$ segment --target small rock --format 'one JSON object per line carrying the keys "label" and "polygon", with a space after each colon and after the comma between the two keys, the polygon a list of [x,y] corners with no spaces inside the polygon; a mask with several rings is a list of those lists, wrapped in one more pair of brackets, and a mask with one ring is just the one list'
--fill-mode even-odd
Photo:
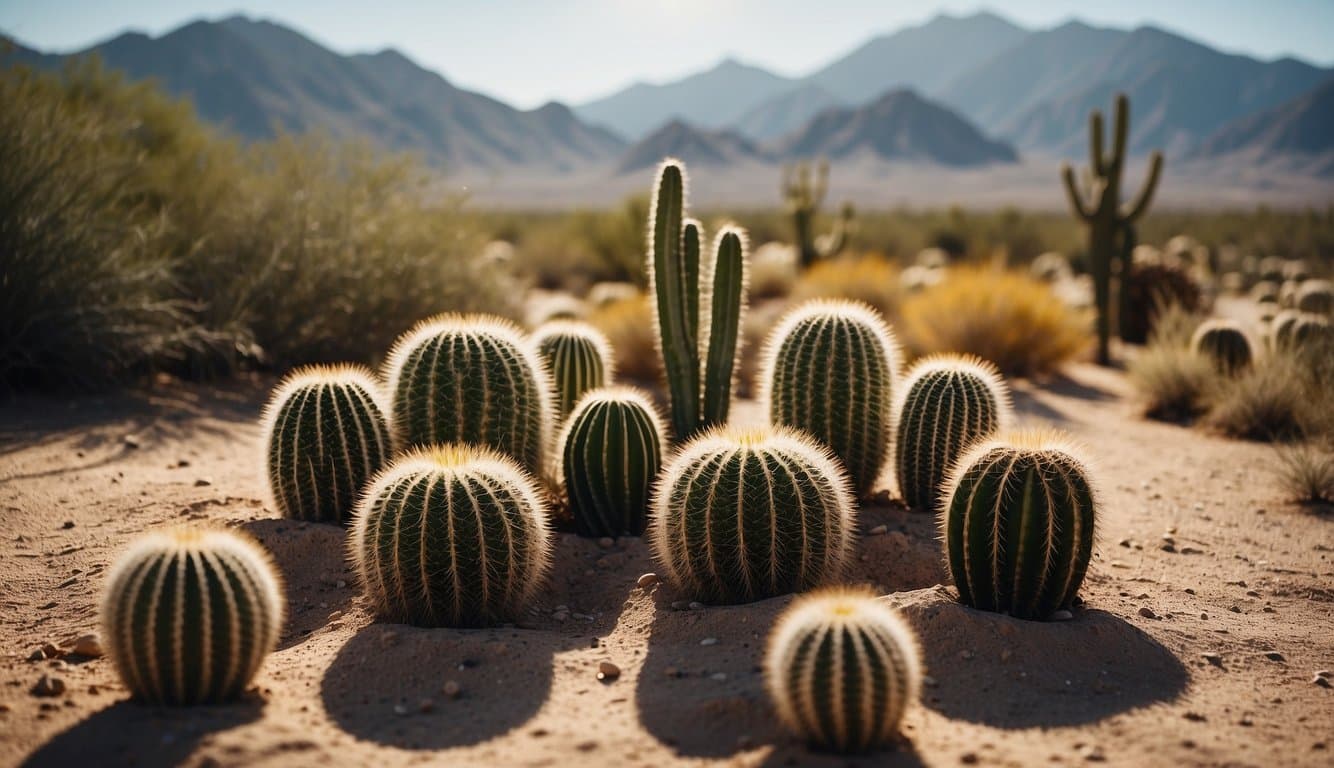
{"label": "small rock", "polygon": [[1189,555],[1202,554],[1203,550],[1193,547],[1188,546],[1184,546],[1179,550],[1181,554],[1185,555]]}
{"label": "small rock", "polygon": [[647,589],[659,583],[659,577],[654,573],[650,572],[641,575],[637,581],[637,586],[642,589]]}
{"label": "small rock", "polygon": [[621,671],[617,665],[609,661],[603,661],[599,663],[597,678],[599,681],[610,682],[619,678]]}
{"label": "small rock", "polygon": [[1216,653],[1204,653],[1200,656],[1210,664],[1220,668],[1222,668],[1222,656]]}
{"label": "small rock", "polygon": [[705,606],[703,603],[696,601],[690,601],[687,606],[689,610],[701,610],[705,608]]}
{"label": "small rock", "polygon": [[346,588],[349,583],[345,580],[340,579],[336,583],[336,587],[341,589],[342,588]]}
{"label": "small rock", "polygon": [[1101,762],[1107,760],[1101,747],[1094,745],[1089,745],[1080,750],[1080,754],[1086,761],[1095,762]]}
{"label": "small rock", "polygon": [[194,485],[196,487],[204,487],[211,486],[212,482],[208,479],[204,478],[199,478],[195,480]]}
{"label": "small rock", "polygon": [[718,639],[713,637],[706,637],[699,642],[699,645],[704,646],[710,646],[714,645],[718,643]]}
{"label": "small rock", "polygon": [[722,672],[717,672],[710,675],[710,679],[717,682],[722,682],[727,680],[727,674]]}
{"label": "small rock", "polygon": [[176,467],[181,468],[189,467],[191,462],[185,459],[181,459],[176,462]]}
{"label": "small rock", "polygon": [[1138,615],[1148,619],[1154,619],[1158,617],[1153,610],[1146,605],[1138,610]]}
{"label": "small rock", "polygon": [[1328,670],[1319,670],[1314,673],[1318,676],[1325,678],[1334,678],[1334,671]]}
{"label": "small rock", "polygon": [[61,529],[66,530],[71,529],[75,527],[75,523],[72,521],[66,521],[62,524]]}
{"label": "small rock", "polygon": [[886,534],[888,529],[886,524],[881,524],[872,528],[868,531],[868,535],[873,536],[877,536]]}
{"label": "small rock", "polygon": [[1065,609],[1061,609],[1052,613],[1048,620],[1055,621],[1068,621],[1073,619],[1073,615],[1071,611]]}
{"label": "small rock", "polygon": [[605,550],[610,549],[614,546],[615,542],[611,537],[601,537],[597,543],[600,548]]}
{"label": "small rock", "polygon": [[567,611],[557,611],[552,614],[552,619],[558,622],[564,622],[569,619],[570,615]]}
{"label": "small rock", "polygon": [[41,649],[45,655],[46,658],[56,658],[64,654],[55,644],[48,642],[43,644]]}
{"label": "small rock", "polygon": [[1196,712],[1188,711],[1182,716],[1186,719],[1193,722],[1205,722],[1207,719],[1205,715]]}
{"label": "small rock", "polygon": [[76,639],[71,649],[73,654],[90,658],[97,658],[102,656],[104,651],[100,641],[100,637],[96,634],[85,634]]}
{"label": "small rock", "polygon": [[27,659],[29,662],[33,662],[45,660],[46,656],[42,648],[37,648],[31,652]]}
{"label": "small rock", "polygon": [[1283,654],[1279,652],[1274,651],[1264,654],[1266,658],[1272,661],[1280,662],[1284,662],[1285,658]]}
{"label": "small rock", "polygon": [[1202,612],[1200,615],[1200,619],[1203,620],[1208,620],[1209,616],[1206,612]]}
{"label": "small rock", "polygon": [[138,437],[134,435],[127,435],[122,439],[122,443],[125,448],[133,450],[140,448],[141,443]]}
{"label": "small rock", "polygon": [[972,752],[968,752],[961,755],[960,760],[961,764],[971,765],[977,763],[979,759],[977,754]]}
{"label": "small rock", "polygon": [[1317,674],[1312,678],[1311,682],[1320,687],[1328,689],[1334,686],[1330,681],[1329,678]]}
{"label": "small rock", "polygon": [[451,680],[447,680],[442,687],[443,694],[450,699],[457,699],[461,694],[461,686],[457,681]]}
{"label": "small rock", "polygon": [[671,602],[671,609],[678,611],[684,611],[689,609],[689,603],[683,600],[679,600]]}
{"label": "small rock", "polygon": [[44,673],[31,690],[33,695],[41,697],[57,697],[63,695],[66,689],[66,685],[62,679]]}
{"label": "small rock", "polygon": [[409,711],[406,705],[400,704],[396,704],[393,708],[394,714],[401,716],[405,716],[409,714]]}

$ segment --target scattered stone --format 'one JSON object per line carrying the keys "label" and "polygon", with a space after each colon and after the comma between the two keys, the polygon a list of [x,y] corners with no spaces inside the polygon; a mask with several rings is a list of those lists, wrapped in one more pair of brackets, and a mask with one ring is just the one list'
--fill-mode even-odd
{"label": "scattered stone", "polygon": [[43,644],[41,649],[45,655],[46,658],[56,658],[64,654],[55,644],[48,642]]}
{"label": "scattered stone", "polygon": [[401,704],[396,704],[393,708],[394,714],[401,716],[405,716],[409,714],[409,710],[405,705]]}
{"label": "scattered stone", "polygon": [[44,673],[31,690],[32,694],[39,697],[57,697],[63,695],[66,689],[66,685],[61,678],[52,676]]}
{"label": "scattered stone", "polygon": [[1071,611],[1065,609],[1061,609],[1054,612],[1048,619],[1052,621],[1068,621],[1073,619],[1073,615]]}
{"label": "scattered stone", "polygon": [[1187,711],[1183,716],[1186,719],[1193,722],[1205,722],[1207,719],[1205,715],[1191,711]]}
{"label": "scattered stone", "polygon": [[1200,656],[1210,664],[1217,667],[1222,668],[1222,658],[1220,654],[1214,653],[1202,653]]}
{"label": "scattered stone", "polygon": [[1138,615],[1148,619],[1156,619],[1157,617],[1156,613],[1150,608],[1147,605],[1138,609]]}
{"label": "scattered stone", "polygon": [[604,682],[610,682],[619,678],[621,671],[617,665],[609,661],[603,661],[599,663],[597,678],[598,680]]}
{"label": "scattered stone", "polygon": [[45,660],[46,656],[42,648],[37,648],[31,652],[27,659],[30,662],[35,662]]}
{"label": "scattered stone", "polygon": [[886,524],[881,524],[872,528],[868,531],[868,535],[873,536],[877,536],[886,534],[888,529]]}
{"label": "scattered stone", "polygon": [[692,601],[688,603],[688,609],[693,611],[694,610],[702,610],[706,607],[703,603],[696,601]]}
{"label": "scattered stone", "polygon": [[456,680],[447,680],[442,687],[442,691],[445,696],[450,699],[457,699],[461,694],[461,686]]}
{"label": "scattered stone", "polygon": [[578,744],[576,748],[581,751],[586,752],[594,750],[598,747],[598,743],[595,741],[585,741]]}
{"label": "scattered stone", "polygon": [[71,529],[75,527],[75,523],[72,521],[66,521],[62,524],[61,529],[66,530]]}
{"label": "scattered stone", "polygon": [[1266,658],[1272,661],[1281,662],[1285,662],[1286,660],[1283,654],[1275,651],[1272,651],[1264,654]]}
{"label": "scattered stone", "polygon": [[1234,605],[1229,608],[1230,611],[1236,613],[1241,613],[1241,611],[1240,607]]}
{"label": "scattered stone", "polygon": [[122,443],[125,448],[132,450],[140,448],[141,444],[140,439],[134,435],[127,435],[122,439]]}
{"label": "scattered stone", "polygon": [[714,645],[718,643],[718,639],[713,637],[707,637],[698,642],[702,646],[710,646]]}
{"label": "scattered stone", "polygon": [[570,618],[570,614],[566,611],[562,610],[558,610],[552,613],[552,619],[558,622],[565,622]]}
{"label": "scattered stone", "polygon": [[1186,546],[1180,549],[1179,552],[1184,555],[1189,555],[1202,554],[1203,550],[1194,547]]}
{"label": "scattered stone", "polygon": [[345,580],[340,579],[336,583],[336,587],[341,589],[342,588],[346,588],[349,583]]}
{"label": "scattered stone", "polygon": [[680,611],[684,611],[689,609],[689,601],[679,600],[671,603],[672,610]]}
{"label": "scattered stone", "polygon": [[600,548],[606,550],[611,549],[615,543],[614,539],[610,537],[601,537],[597,543]]}
{"label": "scattered stone", "polygon": [[1312,678],[1311,682],[1320,687],[1328,689],[1334,687],[1329,678],[1317,674]]}
{"label": "scattered stone", "polygon": [[1248,716],[1243,716],[1238,722],[1239,725],[1245,727],[1251,727],[1253,724],[1253,720]]}
{"label": "scattered stone", "polygon": [[71,650],[73,654],[90,658],[100,658],[104,653],[100,638],[97,634],[86,634],[79,637],[75,640]]}
{"label": "scattered stone", "polygon": [[181,468],[189,467],[191,462],[185,459],[181,459],[176,462],[176,467]]}
{"label": "scattered stone", "polygon": [[710,675],[710,679],[717,682],[722,682],[727,680],[727,674],[722,672],[717,672]]}
{"label": "scattered stone", "polygon": [[1334,678],[1334,671],[1328,670],[1319,670],[1314,673],[1318,676],[1325,678]]}
{"label": "scattered stone", "polygon": [[1208,620],[1209,616],[1206,612],[1202,612],[1200,615],[1200,619],[1203,620]]}
{"label": "scattered stone", "polygon": [[204,478],[199,478],[195,480],[194,485],[196,487],[204,487],[211,486],[212,484],[211,480]]}
{"label": "scattered stone", "polygon": [[641,575],[637,581],[637,586],[642,589],[647,589],[659,583],[659,577],[654,573],[650,572]]}
{"label": "scattered stone", "polygon": [[1086,761],[1095,762],[1102,762],[1107,759],[1101,747],[1096,745],[1088,745],[1080,749],[1080,754]]}

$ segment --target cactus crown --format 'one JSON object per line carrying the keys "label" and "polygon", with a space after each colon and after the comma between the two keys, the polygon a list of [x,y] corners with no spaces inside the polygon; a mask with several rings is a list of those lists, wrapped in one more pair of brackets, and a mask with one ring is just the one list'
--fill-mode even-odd
{"label": "cactus crown", "polygon": [[1225,373],[1232,373],[1249,365],[1253,357],[1251,340],[1241,325],[1235,321],[1222,319],[1210,319],[1200,324],[1192,335],[1191,348],[1196,352],[1204,355],[1212,361],[1218,369]]}
{"label": "cactus crown", "polygon": [[895,733],[906,709],[917,699],[921,680],[920,652],[914,634],[896,612],[866,588],[837,587],[819,590],[797,598],[779,619],[770,636],[765,659],[766,685],[782,723],[817,746],[842,752],[862,752],[888,742]]}
{"label": "cactus crown", "polygon": [[1007,428],[1013,414],[1013,406],[1010,390],[998,368],[991,362],[973,354],[937,353],[917,359],[907,371],[897,394],[896,412],[900,412],[903,402],[911,391],[925,380],[943,377],[953,378],[965,378],[983,387],[1000,407],[1001,430]]}
{"label": "cactus crown", "polygon": [[564,320],[546,322],[533,333],[532,343],[547,366],[554,385],[557,414],[561,420],[570,414],[575,403],[586,391],[608,385],[613,379],[613,353],[609,341],[599,330],[584,322]]}
{"label": "cactus crown", "polygon": [[101,608],[104,640],[118,673],[136,699],[153,703],[186,705],[223,702],[239,697],[277,641],[285,619],[282,582],[267,552],[244,533],[208,526],[175,528],[147,533],[134,542],[109,571]]}

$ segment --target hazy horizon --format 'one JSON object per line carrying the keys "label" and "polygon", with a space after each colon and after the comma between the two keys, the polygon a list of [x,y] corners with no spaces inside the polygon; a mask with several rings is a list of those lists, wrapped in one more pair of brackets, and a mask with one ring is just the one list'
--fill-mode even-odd
{"label": "hazy horizon", "polygon": [[[1151,24],[1226,51],[1269,60],[1290,55],[1320,66],[1334,66],[1334,41],[1324,32],[1334,27],[1334,4],[1317,0],[1277,0],[1273,3],[1132,0],[1111,8],[1087,8],[1076,2],[1029,0],[1008,3],[934,2],[907,7],[864,0],[837,0],[814,7],[798,0],[660,0],[653,2],[578,0],[557,5],[525,0],[509,0],[450,9],[421,7],[405,2],[379,4],[373,22],[348,0],[317,5],[307,0],[284,0],[267,4],[214,0],[175,3],[158,0],[117,7],[83,0],[37,4],[0,0],[0,30],[30,47],[64,53],[82,49],[130,30],[158,36],[198,18],[215,20],[239,14],[283,24],[342,54],[394,48],[460,86],[485,93],[522,108],[533,108],[552,100],[578,105],[638,82],[663,82],[686,76],[732,58],[788,76],[806,75],[874,37],[925,22],[938,14],[965,15],[986,10],[1029,28],[1047,28],[1075,18],[1090,24],[1128,28]],[[654,54],[664,41],[689,41],[671,47],[671,61]],[[504,40],[500,45],[478,45],[488,40]]]}

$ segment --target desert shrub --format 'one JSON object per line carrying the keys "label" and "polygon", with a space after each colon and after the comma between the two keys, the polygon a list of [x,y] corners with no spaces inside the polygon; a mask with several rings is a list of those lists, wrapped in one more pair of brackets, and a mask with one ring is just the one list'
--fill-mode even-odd
{"label": "desert shrub", "polygon": [[1152,343],[1130,361],[1127,372],[1144,402],[1145,415],[1151,418],[1172,421],[1185,421],[1197,416],[1208,408],[1208,395],[1217,375],[1209,360],[1191,349],[1188,345]]}
{"label": "desert shrub", "polygon": [[878,310],[887,317],[896,314],[902,295],[898,266],[886,259],[872,254],[858,257],[844,257],[819,262],[802,274],[792,290],[790,298],[795,303],[815,298],[840,298],[860,301]]}
{"label": "desert shrub", "polygon": [[1208,418],[1211,424],[1228,436],[1259,441],[1287,441],[1327,433],[1330,413],[1334,408],[1334,394],[1324,381],[1317,380],[1313,374],[1313,362],[1296,351],[1276,350],[1238,376],[1219,378]]}
{"label": "desert shrub", "polygon": [[908,298],[901,307],[902,335],[912,353],[919,355],[941,352],[971,353],[996,364],[1006,375],[1039,376],[1051,373],[1086,348],[1089,340],[1088,320],[1065,305],[1047,285],[1023,274],[972,268],[950,270],[942,282]]}
{"label": "desert shrub", "polygon": [[1139,344],[1145,343],[1152,333],[1163,307],[1172,306],[1179,307],[1192,314],[1203,309],[1203,299],[1200,287],[1182,267],[1159,264],[1143,263],[1133,266],[1125,286],[1127,292],[1125,316],[1120,319],[1120,334],[1123,341]]}
{"label": "desert shrub", "polygon": [[648,296],[640,296],[614,301],[596,309],[588,316],[587,321],[601,331],[608,339],[614,351],[615,367],[618,379],[627,379],[638,384],[654,388],[658,387],[662,379],[661,361],[656,346],[652,323],[652,309]]}
{"label": "desert shrub", "polygon": [[795,249],[784,244],[771,242],[758,247],[751,253],[748,275],[748,294],[750,301],[754,302],[787,297],[792,293],[798,279],[797,254]]}
{"label": "desert shrub", "polygon": [[1328,442],[1308,441],[1288,446],[1278,446],[1274,472],[1280,485],[1294,501],[1310,504],[1334,504],[1334,448]]}

